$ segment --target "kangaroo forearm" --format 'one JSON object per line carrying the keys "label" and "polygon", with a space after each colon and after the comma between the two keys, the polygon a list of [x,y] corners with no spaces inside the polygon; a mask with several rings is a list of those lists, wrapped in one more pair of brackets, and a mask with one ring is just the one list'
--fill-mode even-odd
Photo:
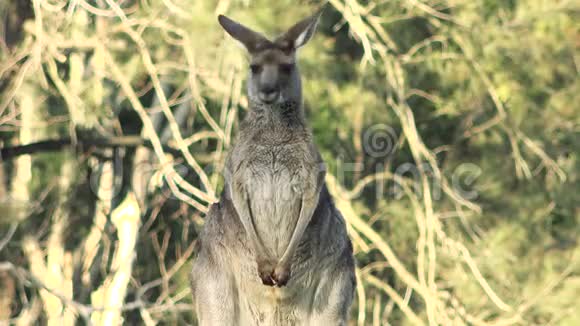
{"label": "kangaroo forearm", "polygon": [[257,233],[254,222],[254,218],[251,211],[251,204],[248,196],[240,196],[238,191],[233,191],[232,194],[232,201],[244,228],[248,236],[250,243],[255,251],[257,256],[260,257],[265,254],[265,250],[262,242]]}
{"label": "kangaroo forearm", "polygon": [[318,203],[319,197],[318,193],[314,196],[309,198],[303,197],[300,211],[298,220],[295,228],[292,235],[288,246],[279,262],[279,265],[285,266],[289,265],[290,261],[292,258],[304,234],[306,229],[309,224]]}
{"label": "kangaroo forearm", "polygon": [[310,191],[303,194],[301,203],[301,207],[298,220],[292,235],[288,246],[278,264],[285,267],[288,266],[301,240],[318,204],[325,174],[323,169],[318,172],[315,188],[315,190],[311,192]]}

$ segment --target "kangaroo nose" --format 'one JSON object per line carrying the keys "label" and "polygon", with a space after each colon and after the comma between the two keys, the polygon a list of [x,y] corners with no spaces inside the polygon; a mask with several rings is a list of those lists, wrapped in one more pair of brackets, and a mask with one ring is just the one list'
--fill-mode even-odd
{"label": "kangaroo nose", "polygon": [[261,90],[262,93],[267,94],[265,95],[271,94],[276,92],[276,88],[272,86],[267,86],[269,87],[263,87]]}

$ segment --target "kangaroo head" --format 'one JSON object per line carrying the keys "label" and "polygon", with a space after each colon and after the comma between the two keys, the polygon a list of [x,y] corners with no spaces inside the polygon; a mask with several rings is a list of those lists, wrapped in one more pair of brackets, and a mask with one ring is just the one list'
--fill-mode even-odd
{"label": "kangaroo head", "polygon": [[300,76],[296,63],[296,55],[297,49],[306,44],[314,33],[320,13],[319,12],[301,21],[273,40],[270,40],[264,36],[223,15],[218,15],[218,21],[227,33],[244,45],[250,55],[249,75],[247,84],[249,100],[255,103],[269,105],[278,103],[291,102],[302,103]]}

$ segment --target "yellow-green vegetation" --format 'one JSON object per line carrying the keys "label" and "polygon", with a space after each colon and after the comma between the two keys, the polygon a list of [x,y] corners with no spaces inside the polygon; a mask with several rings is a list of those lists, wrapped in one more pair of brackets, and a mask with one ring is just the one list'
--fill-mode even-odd
{"label": "yellow-green vegetation", "polygon": [[195,243],[209,205],[216,201],[223,186],[222,166],[247,108],[244,82],[249,67],[244,52],[217,24],[216,15],[224,13],[271,37],[325,5],[316,37],[299,52],[307,117],[328,167],[327,184],[348,224],[358,264],[358,284],[351,325],[580,325],[580,188],[579,184],[580,122],[580,5],[569,0],[402,0],[384,1],[330,0],[327,4],[317,1],[74,0],[20,0],[0,2],[0,212],[0,323],[27,325],[119,324],[196,324],[188,284],[189,265],[197,250]]}

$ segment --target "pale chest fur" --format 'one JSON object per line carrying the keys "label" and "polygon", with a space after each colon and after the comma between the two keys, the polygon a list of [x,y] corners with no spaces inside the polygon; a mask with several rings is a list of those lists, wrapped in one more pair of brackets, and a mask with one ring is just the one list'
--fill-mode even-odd
{"label": "pale chest fur", "polygon": [[[300,141],[276,144],[249,144],[234,150],[233,157],[239,157],[243,159],[233,161],[231,168],[232,185],[239,191],[243,191],[247,196],[253,220],[257,233],[265,247],[273,257],[281,257],[287,247],[298,219],[304,196],[311,196],[316,187],[317,178],[320,168],[320,164],[316,154],[309,143]],[[239,150],[241,155],[236,155]]]}

